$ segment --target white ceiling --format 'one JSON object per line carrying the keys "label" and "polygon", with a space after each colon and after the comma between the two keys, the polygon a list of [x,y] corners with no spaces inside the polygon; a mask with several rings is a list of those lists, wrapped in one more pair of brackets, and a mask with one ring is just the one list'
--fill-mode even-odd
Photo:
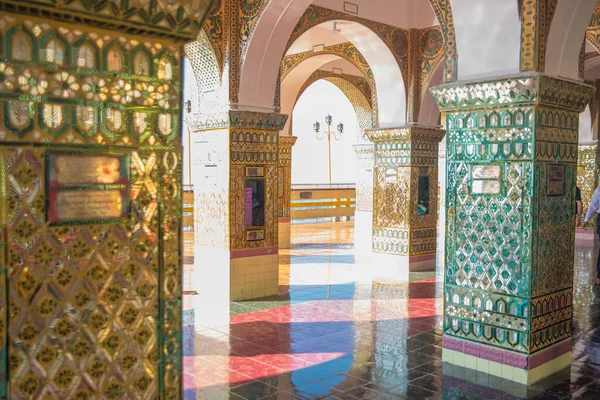
{"label": "white ceiling", "polygon": [[[310,29],[299,37],[292,45],[286,54],[294,54],[313,50],[313,46],[321,44],[328,46],[334,45],[346,42],[349,40],[341,34],[330,33],[330,31],[333,27],[334,22],[330,21],[316,26]],[[338,22],[338,27],[341,31],[344,26],[343,20],[342,22]]]}

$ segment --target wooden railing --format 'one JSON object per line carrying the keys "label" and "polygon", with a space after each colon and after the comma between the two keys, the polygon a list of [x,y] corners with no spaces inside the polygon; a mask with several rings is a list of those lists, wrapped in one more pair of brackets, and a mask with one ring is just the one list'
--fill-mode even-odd
{"label": "wooden railing", "polygon": [[[291,202],[290,211],[292,220],[310,219],[333,218],[340,219],[342,216],[348,218],[354,216],[355,210],[355,201],[356,191],[353,184],[337,184],[331,185],[293,185],[291,193]],[[183,192],[182,222],[184,232],[193,232],[194,226],[194,199],[193,186],[184,185]]]}
{"label": "wooden railing", "polygon": [[355,201],[356,191],[354,185],[350,184],[337,184],[335,185],[304,185],[292,185],[290,211],[292,220],[329,218],[351,217],[355,215]]}
{"label": "wooden railing", "polygon": [[184,232],[193,232],[194,228],[194,199],[193,186],[189,185],[184,185],[183,189],[182,208],[182,223]]}

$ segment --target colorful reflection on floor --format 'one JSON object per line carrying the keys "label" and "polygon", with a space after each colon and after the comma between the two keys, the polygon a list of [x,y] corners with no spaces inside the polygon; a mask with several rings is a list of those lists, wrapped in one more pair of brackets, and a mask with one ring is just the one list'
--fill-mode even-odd
{"label": "colorful reflection on floor", "polygon": [[184,345],[184,391],[186,399],[405,399],[569,399],[600,399],[600,325],[599,290],[593,287],[596,248],[593,241],[578,240],[576,253],[574,347],[573,366],[529,388],[492,376],[441,363],[442,278],[432,273],[410,274],[409,282],[365,281],[359,264],[354,264],[352,223],[325,224],[292,226],[292,249],[281,253],[280,295],[274,298],[230,304],[230,323],[220,327],[203,327],[201,321],[195,321],[192,307],[185,310]]}

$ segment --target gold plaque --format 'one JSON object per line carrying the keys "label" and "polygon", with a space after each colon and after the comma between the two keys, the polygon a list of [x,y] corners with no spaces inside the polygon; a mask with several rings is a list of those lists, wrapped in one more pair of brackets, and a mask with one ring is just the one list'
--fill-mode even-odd
{"label": "gold plaque", "polygon": [[48,219],[52,224],[71,223],[90,223],[97,221],[119,220],[128,218],[129,212],[129,155],[101,154],[94,152],[73,153],[65,152],[49,152],[46,159],[47,169]]}
{"label": "gold plaque", "polygon": [[56,194],[55,200],[51,202],[51,214],[53,217],[51,222],[62,221],[60,222],[116,219],[127,218],[127,210],[124,206],[123,195],[120,190],[75,190],[73,191],[61,191]]}
{"label": "gold plaque", "polygon": [[499,194],[501,188],[500,181],[496,180],[475,180],[472,182],[471,193],[476,194]]}
{"label": "gold plaque", "polygon": [[246,240],[249,241],[253,241],[264,240],[264,235],[265,231],[263,230],[249,230],[247,231],[246,232]]}
{"label": "gold plaque", "polygon": [[501,167],[498,165],[473,165],[471,168],[471,173],[472,179],[501,179]]}
{"label": "gold plaque", "polygon": [[54,165],[56,177],[56,183],[60,185],[104,184],[116,184],[122,176],[121,172],[120,157],[114,156],[57,155]]}
{"label": "gold plaque", "polygon": [[264,168],[262,167],[246,167],[246,176],[249,177],[263,177],[264,175]]}
{"label": "gold plaque", "polygon": [[556,164],[549,164],[547,167],[547,196],[564,196],[564,165]]}

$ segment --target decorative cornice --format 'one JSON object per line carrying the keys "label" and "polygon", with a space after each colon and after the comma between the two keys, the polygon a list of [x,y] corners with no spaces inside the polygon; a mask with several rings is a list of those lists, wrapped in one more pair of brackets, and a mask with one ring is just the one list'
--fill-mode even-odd
{"label": "decorative cornice", "polygon": [[222,114],[220,118],[208,119],[204,122],[197,122],[193,125],[195,131],[200,131],[232,128],[237,129],[265,130],[272,131],[282,131],[287,120],[288,116],[284,114],[231,110]]}
{"label": "decorative cornice", "polygon": [[416,126],[405,126],[407,127],[387,128],[383,128],[367,130],[365,133],[370,140],[375,143],[390,142],[400,142],[423,141],[439,143],[443,138],[445,134],[445,130],[432,128],[427,128]]}
{"label": "decorative cornice", "polygon": [[370,154],[372,155],[374,151],[374,147],[373,143],[358,143],[360,144],[355,144],[354,143],[353,148],[357,155],[362,154]]}
{"label": "decorative cornice", "polygon": [[0,0],[0,11],[32,15],[61,21],[72,22],[112,30],[118,30],[132,34],[145,35],[174,39],[178,41],[191,41],[196,39],[205,17],[214,0],[142,0],[124,1],[110,0],[100,1],[78,0],[65,1],[47,0]]}
{"label": "decorative cornice", "polygon": [[537,73],[532,74],[478,82],[454,83],[441,85],[430,89],[441,111],[458,111],[469,109],[487,108],[500,106],[547,105],[580,112],[584,110],[595,90],[593,86],[576,81],[566,80]]}
{"label": "decorative cornice", "polygon": [[279,131],[283,129],[287,120],[288,116],[283,114],[271,113],[266,113],[243,111],[229,111],[230,128],[263,130],[275,130]]}
{"label": "decorative cornice", "polygon": [[297,136],[280,135],[279,138],[279,145],[280,149],[285,148],[289,148],[293,147],[297,140]]}

